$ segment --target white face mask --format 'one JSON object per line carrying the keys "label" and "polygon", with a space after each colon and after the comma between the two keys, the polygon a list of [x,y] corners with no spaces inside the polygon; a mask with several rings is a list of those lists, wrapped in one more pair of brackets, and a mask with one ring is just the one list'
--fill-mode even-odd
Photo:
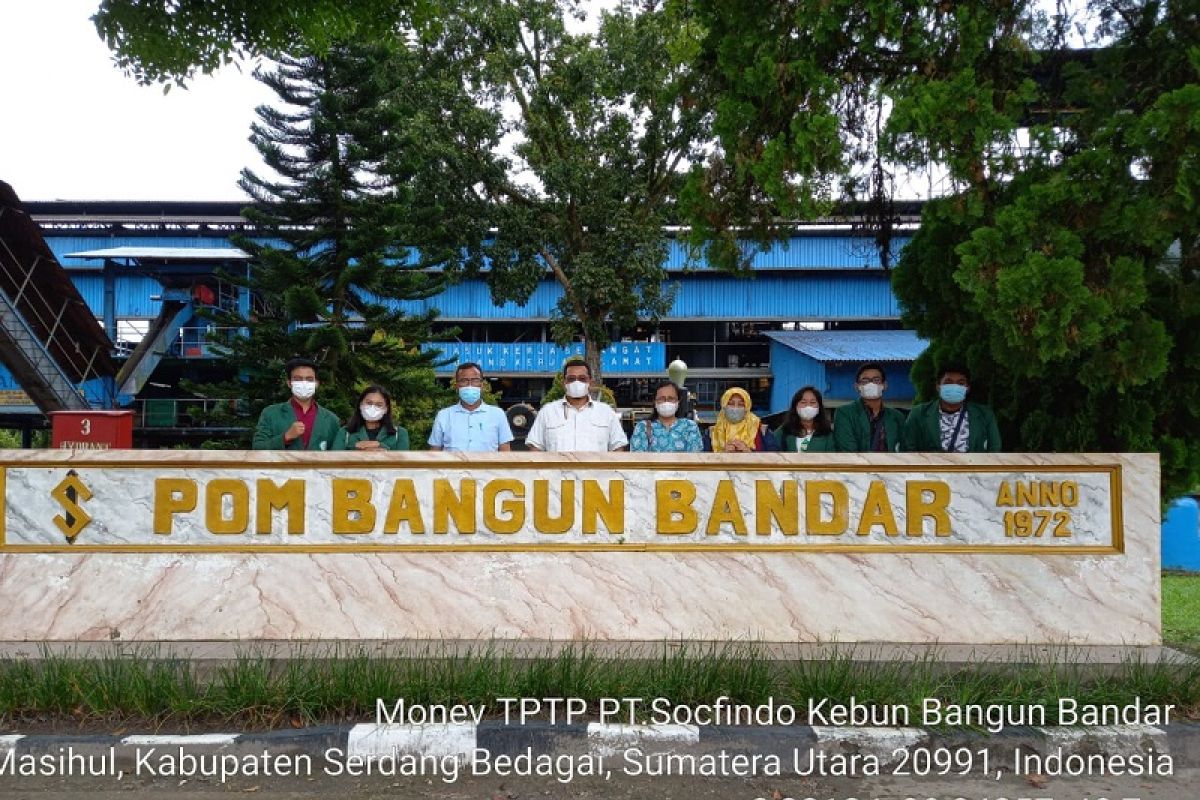
{"label": "white face mask", "polygon": [[590,387],[588,381],[570,381],[565,384],[565,392],[568,398],[578,399],[588,396]]}
{"label": "white face mask", "polygon": [[678,409],[678,402],[660,402],[655,405],[655,409],[660,417],[670,418],[674,417]]}
{"label": "white face mask", "polygon": [[866,383],[858,385],[858,390],[863,399],[870,400],[880,399],[883,393],[882,385],[874,383]]}
{"label": "white face mask", "polygon": [[815,418],[819,412],[819,408],[815,406],[797,406],[796,411],[800,418],[807,421]]}
{"label": "white face mask", "polygon": [[739,423],[745,418],[747,410],[745,407],[732,407],[726,406],[724,410],[725,415],[728,420],[733,423]]}
{"label": "white face mask", "polygon": [[360,408],[360,412],[364,420],[371,422],[375,422],[381,420],[385,414],[386,409],[378,406],[363,404]]}
{"label": "white face mask", "polygon": [[291,382],[291,389],[294,396],[299,399],[304,400],[312,398],[314,396],[317,386],[317,381],[296,380]]}

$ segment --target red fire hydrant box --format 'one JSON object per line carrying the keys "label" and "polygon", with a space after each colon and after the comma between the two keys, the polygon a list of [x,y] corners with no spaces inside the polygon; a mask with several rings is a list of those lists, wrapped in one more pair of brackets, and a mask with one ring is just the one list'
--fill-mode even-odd
{"label": "red fire hydrant box", "polygon": [[130,410],[117,411],[64,411],[50,412],[52,424],[52,447],[58,449],[99,450],[132,448],[132,436],[134,412]]}

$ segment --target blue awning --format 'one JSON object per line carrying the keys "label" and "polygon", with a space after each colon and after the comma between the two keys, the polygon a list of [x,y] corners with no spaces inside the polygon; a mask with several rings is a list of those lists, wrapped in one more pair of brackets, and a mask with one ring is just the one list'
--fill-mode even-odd
{"label": "blue awning", "polygon": [[913,330],[840,331],[771,331],[763,333],[776,342],[820,362],[859,362],[868,361],[891,362],[912,362],[928,347],[928,341],[918,337]]}

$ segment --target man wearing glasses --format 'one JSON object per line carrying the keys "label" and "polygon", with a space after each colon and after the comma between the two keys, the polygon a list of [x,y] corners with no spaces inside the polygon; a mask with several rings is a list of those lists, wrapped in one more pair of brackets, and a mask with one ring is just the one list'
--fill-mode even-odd
{"label": "man wearing glasses", "polygon": [[482,371],[478,364],[469,362],[460,364],[456,369],[454,379],[460,402],[438,411],[428,442],[430,450],[439,451],[489,452],[509,451],[513,437],[506,415],[498,407],[482,403]]}
{"label": "man wearing glasses", "polygon": [[564,398],[545,404],[540,410],[526,439],[528,450],[552,452],[606,452],[628,449],[628,441],[616,412],[608,404],[592,399],[590,393],[592,376],[586,361],[573,357],[565,362],[563,370]]}
{"label": "man wearing glasses", "polygon": [[905,417],[896,409],[884,406],[882,398],[887,386],[886,375],[880,364],[866,363],[858,369],[855,383],[860,399],[840,407],[835,414],[833,435],[835,449],[840,452],[895,452],[899,448]]}

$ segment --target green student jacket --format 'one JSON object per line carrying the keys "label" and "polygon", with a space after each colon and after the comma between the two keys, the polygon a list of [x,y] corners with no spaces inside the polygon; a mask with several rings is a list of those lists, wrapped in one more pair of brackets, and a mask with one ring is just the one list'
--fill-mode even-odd
{"label": "green student jacket", "polygon": [[[268,406],[262,410],[254,436],[252,447],[256,450],[305,450],[303,437],[299,437],[284,447],[283,435],[296,420],[295,414],[290,400],[281,403]],[[338,418],[330,411],[318,405],[317,414],[307,450],[332,450],[340,425]]]}
{"label": "green student jacket", "polygon": [[[834,419],[834,449],[838,452],[870,452],[870,418],[862,400],[858,400],[837,408]],[[885,405],[882,411],[889,451],[895,451],[900,448],[905,416],[899,411]]]}
{"label": "green student jacket", "polygon": [[[394,433],[389,434],[382,430],[377,440],[382,449],[392,451],[404,451],[409,450],[409,435],[405,428],[397,426]],[[357,443],[368,438],[365,426],[360,426],[356,432],[350,434],[344,426],[338,431],[333,449],[338,450],[354,450]]]}
{"label": "green student jacket", "polygon": [[[773,432],[782,452],[798,452],[798,437],[785,431],[784,426],[780,426]],[[833,435],[814,435],[809,442],[806,452],[835,452]]]}
{"label": "green student jacket", "polygon": [[[903,434],[902,449],[907,452],[941,452],[939,401],[935,400],[914,406],[906,421]],[[967,401],[968,453],[1001,452],[1001,441],[994,413],[988,406]]]}

